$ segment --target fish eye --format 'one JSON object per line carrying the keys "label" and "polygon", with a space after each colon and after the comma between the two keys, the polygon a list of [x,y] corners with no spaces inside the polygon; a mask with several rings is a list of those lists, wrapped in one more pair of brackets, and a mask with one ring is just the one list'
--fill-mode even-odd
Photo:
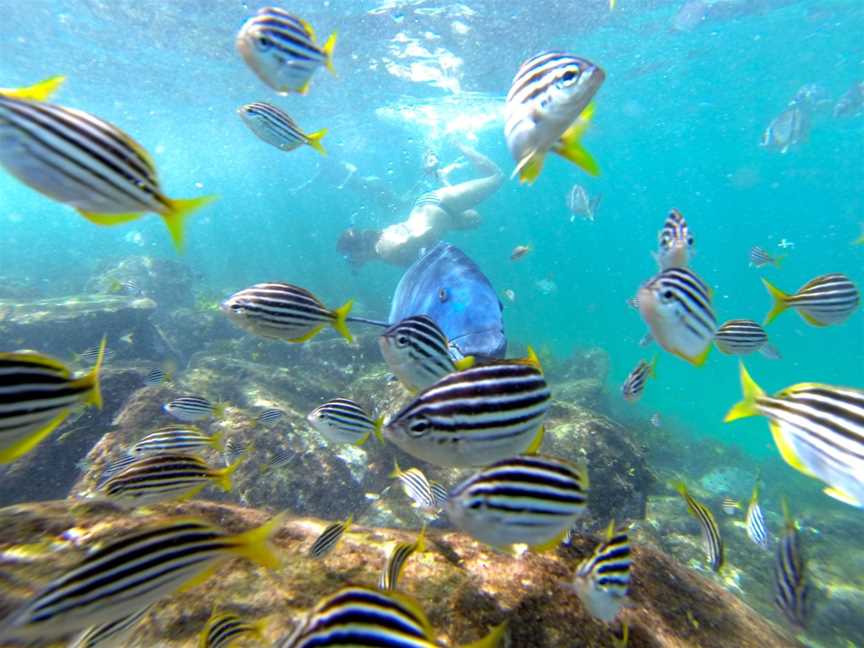
{"label": "fish eye", "polygon": [[403,335],[398,335],[396,338],[396,343],[398,347],[404,347],[408,345],[409,341],[408,337],[406,335],[402,334]]}
{"label": "fish eye", "polygon": [[687,241],[688,246],[693,246],[694,242],[694,240],[692,236],[688,236]]}
{"label": "fish eye", "polygon": [[673,292],[671,290],[667,289],[667,290],[663,291],[661,295],[663,301],[668,302],[672,300],[674,296]]}
{"label": "fish eye", "polygon": [[578,79],[579,75],[577,71],[569,70],[564,73],[564,74],[559,80],[556,85],[560,88],[568,87],[574,84]]}
{"label": "fish eye", "polygon": [[423,418],[412,421],[408,427],[408,433],[411,437],[418,438],[423,436],[430,429],[430,422]]}
{"label": "fish eye", "polygon": [[264,36],[260,36],[256,38],[256,44],[260,50],[266,50],[270,48],[273,42],[268,38]]}

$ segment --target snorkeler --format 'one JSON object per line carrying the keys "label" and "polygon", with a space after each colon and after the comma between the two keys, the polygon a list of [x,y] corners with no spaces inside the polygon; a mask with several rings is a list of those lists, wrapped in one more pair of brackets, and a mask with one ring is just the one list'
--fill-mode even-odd
{"label": "snorkeler", "polygon": [[[388,226],[382,230],[349,228],[343,232],[338,242],[338,249],[354,267],[360,267],[365,263],[376,259],[393,265],[406,266],[413,262],[424,248],[429,248],[441,239],[448,230],[477,228],[481,222],[481,218],[475,207],[495,192],[503,182],[503,176],[499,168],[490,159],[467,147],[459,147],[463,154],[473,165],[481,177],[453,185],[448,185],[423,194],[416,200],[408,217],[405,221]],[[424,160],[424,164],[435,163],[428,168],[437,169],[437,156],[433,159]]]}

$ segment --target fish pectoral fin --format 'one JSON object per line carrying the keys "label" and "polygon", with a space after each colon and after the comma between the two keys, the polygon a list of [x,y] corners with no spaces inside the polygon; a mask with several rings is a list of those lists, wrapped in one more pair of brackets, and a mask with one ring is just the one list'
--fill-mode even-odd
{"label": "fish pectoral fin", "polygon": [[542,169],[545,158],[545,154],[534,151],[522,158],[511,175],[512,178],[518,175],[521,183],[533,184],[539,176]]}
{"label": "fish pectoral fin", "polygon": [[540,449],[542,445],[545,434],[545,426],[541,426],[530,444],[523,453],[526,454],[536,454]]}
{"label": "fish pectoral fin", "polygon": [[304,335],[295,338],[291,338],[286,341],[294,343],[302,343],[308,341],[314,337],[324,328],[324,324],[320,324],[315,327]]}
{"label": "fish pectoral fin", "polygon": [[52,433],[65,419],[69,414],[68,409],[54,417],[49,423],[33,433],[0,451],[0,464],[9,463],[28,453]]}
{"label": "fish pectoral fin", "polygon": [[133,221],[143,216],[145,212],[137,212],[117,214],[102,214],[81,210],[77,210],[84,218],[91,222],[101,226],[114,226]]}
{"label": "fish pectoral fin", "polygon": [[769,425],[776,446],[785,462],[800,472],[810,477],[817,477],[800,459],[794,448],[784,435],[779,425],[772,421]]}
{"label": "fish pectoral fin", "polygon": [[824,327],[828,326],[827,324],[819,320],[818,320],[808,313],[803,311],[799,311],[800,316],[809,324],[815,327]]}
{"label": "fish pectoral fin", "polygon": [[864,506],[864,503],[858,500],[844,491],[836,487],[830,486],[822,490],[827,495],[839,501],[852,506],[859,507]]}

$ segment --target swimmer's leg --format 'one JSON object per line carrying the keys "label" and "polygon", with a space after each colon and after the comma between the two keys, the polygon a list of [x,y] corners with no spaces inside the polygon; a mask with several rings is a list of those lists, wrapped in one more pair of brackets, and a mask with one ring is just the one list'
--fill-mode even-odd
{"label": "swimmer's leg", "polygon": [[472,163],[477,171],[485,176],[480,178],[441,188],[435,191],[441,202],[441,207],[452,214],[460,213],[474,208],[491,195],[503,184],[504,178],[499,168],[492,160],[472,149],[465,147],[460,147],[463,153]]}

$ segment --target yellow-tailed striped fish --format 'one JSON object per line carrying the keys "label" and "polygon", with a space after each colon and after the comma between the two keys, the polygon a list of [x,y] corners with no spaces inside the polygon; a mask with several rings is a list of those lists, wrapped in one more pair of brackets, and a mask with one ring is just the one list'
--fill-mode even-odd
{"label": "yellow-tailed striped fish", "polygon": [[826,485],[825,494],[856,507],[864,509],[864,390],[850,387],[841,387],[817,383],[800,383],[787,388],[772,396],[767,395],[753,380],[742,363],[739,369],[744,399],[731,408],[724,420],[728,422],[760,414],[767,417],[775,444],[786,463],[804,474],[822,480]]}
{"label": "yellow-tailed striped fish", "polygon": [[60,576],[0,623],[0,636],[9,639],[49,641],[94,626],[118,621],[172,594],[181,588],[188,589],[205,581],[222,562],[237,556],[252,560],[268,568],[276,568],[280,562],[268,540],[282,525],[285,516],[278,515],[262,526],[234,536],[207,522],[193,519],[173,519],[143,528],[98,548],[87,555],[79,565]]}
{"label": "yellow-tailed striped fish", "polygon": [[542,424],[550,404],[550,391],[536,357],[532,352],[528,359],[515,361],[496,361],[479,365],[447,375],[420,393],[405,407],[391,418],[383,428],[383,436],[413,457],[444,467],[480,466],[524,452],[537,450],[542,442],[543,431]]}
{"label": "yellow-tailed striped fish", "polygon": [[336,443],[351,443],[358,446],[362,445],[374,434],[379,436],[382,423],[382,418],[373,419],[367,411],[354,401],[344,398],[335,398],[315,408],[307,417],[308,423],[329,441]]}
{"label": "yellow-tailed striped fish", "polygon": [[573,582],[573,586],[583,603],[594,616],[608,623],[614,619],[621,607],[628,603],[627,597],[630,585],[631,553],[627,528],[617,529],[613,520],[606,529],[605,540],[595,548],[591,556],[582,562],[577,569]]}
{"label": "yellow-tailed striped fish", "polygon": [[727,496],[723,498],[721,506],[725,514],[730,516],[734,515],[737,511],[741,509],[742,507],[741,503],[733,498]]}
{"label": "yellow-tailed striped fish", "polygon": [[[440,646],[435,633],[425,613],[415,600],[401,593],[389,592],[358,586],[347,586],[324,598],[308,613],[288,638],[278,644],[278,648],[352,648],[356,646],[386,646],[390,648],[436,648]],[[502,643],[506,630],[506,625],[501,623],[485,637],[462,648],[496,648]]]}
{"label": "yellow-tailed striped fish", "polygon": [[414,503],[418,508],[424,511],[432,511],[436,509],[437,505],[436,497],[433,492],[431,484],[424,473],[419,468],[413,467],[403,472],[396,461],[394,470],[389,476],[399,480],[405,493]]}
{"label": "yellow-tailed striped fish", "polygon": [[846,276],[839,272],[819,276],[809,281],[791,295],[780,290],[763,277],[762,281],[774,301],[773,307],[766,317],[764,325],[770,324],[781,313],[790,308],[794,308],[807,323],[817,327],[823,327],[843,323],[857,310],[860,303],[860,294],[856,285]]}
{"label": "yellow-tailed striped fish", "polygon": [[724,544],[715,517],[709,508],[691,496],[683,482],[676,483],[676,489],[686,502],[690,513],[699,522],[702,532],[703,544],[711,569],[716,572],[720,570],[724,562]]}
{"label": "yellow-tailed striped fish", "polygon": [[810,589],[806,576],[806,563],[801,548],[797,524],[790,514],[785,499],[783,505],[785,524],[784,531],[778,542],[775,566],[775,604],[791,624],[798,629],[805,629],[810,611],[810,603],[809,599]]}
{"label": "yellow-tailed striped fish", "polygon": [[75,638],[68,648],[110,648],[126,646],[131,635],[143,617],[151,610],[153,606],[148,606],[112,622],[90,627]]}
{"label": "yellow-tailed striped fish", "polygon": [[448,338],[436,323],[426,315],[418,315],[406,318],[392,325],[381,334],[378,340],[381,353],[389,367],[407,389],[414,391],[428,388],[438,380],[451,373],[471,367],[474,363],[473,355],[454,360]]}
{"label": "yellow-tailed striped fish", "polygon": [[425,526],[423,526],[414,543],[397,543],[393,548],[390,553],[380,576],[378,586],[382,591],[392,591],[398,589],[399,580],[406,564],[409,558],[415,553],[425,551]]}
{"label": "yellow-tailed striped fish", "polygon": [[640,314],[648,326],[655,341],[667,351],[697,366],[703,365],[710,351],[717,326],[711,302],[711,291],[700,278],[688,269],[673,267],[661,272],[640,287],[637,297]]}
{"label": "yellow-tailed striped fish", "polygon": [[201,421],[212,418],[221,418],[224,414],[226,405],[223,403],[213,403],[204,397],[198,396],[186,396],[177,398],[163,406],[163,410],[176,419],[185,422],[189,423]]}
{"label": "yellow-tailed striped fish", "polygon": [[689,229],[686,219],[680,211],[673,208],[665,219],[663,227],[658,233],[658,251],[653,255],[658,264],[661,271],[671,268],[688,268],[693,253],[694,239]]}
{"label": "yellow-tailed striped fish", "polygon": [[0,353],[0,463],[8,463],[29,452],[45,439],[63,422],[73,409],[81,405],[94,405],[101,409],[102,399],[99,384],[99,376],[104,356],[105,342],[103,338],[94,368],[86,375],[76,378],[64,364],[53,358],[35,353]]}
{"label": "yellow-tailed striped fish", "polygon": [[509,150],[517,165],[512,175],[519,175],[520,182],[533,183],[541,172],[545,157],[550,150],[567,159],[592,175],[599,175],[599,166],[581,144],[581,139],[590,122],[593,112],[591,101],[605,79],[605,71],[588,60],[561,51],[546,51],[529,58],[519,68],[506,98],[504,135]]}
{"label": "yellow-tailed striped fish", "polygon": [[769,535],[766,527],[764,517],[759,502],[759,487],[758,483],[754,487],[748,505],[745,516],[745,526],[747,534],[751,541],[758,545],[760,548],[767,549],[769,544]]}
{"label": "yellow-tailed striped fish", "polygon": [[264,7],[244,23],[237,36],[236,47],[247,64],[264,83],[280,94],[295,92],[305,95],[308,91],[313,75],[323,64],[335,75],[332,58],[337,36],[335,31],[322,46],[318,46],[312,26],[282,9],[274,7]]}
{"label": "yellow-tailed striped fish", "polygon": [[309,551],[310,557],[314,559],[321,559],[333,551],[345,533],[350,528],[353,521],[353,515],[344,520],[333,523],[327,526],[315,540]]}
{"label": "yellow-tailed striped fish", "polygon": [[199,638],[198,648],[230,648],[240,637],[251,637],[263,642],[264,638],[261,624],[245,621],[238,615],[231,613],[212,614]]}
{"label": "yellow-tailed striped fish", "polygon": [[327,132],[326,128],[306,135],[289,115],[279,108],[268,103],[257,102],[241,106],[237,111],[242,120],[259,139],[283,151],[292,151],[306,144],[322,155],[327,155],[321,141]]}
{"label": "yellow-tailed striped fish", "polygon": [[776,268],[780,268],[782,260],[785,258],[785,255],[773,255],[762,248],[758,246],[753,246],[750,251],[749,256],[750,266],[757,268],[761,268],[768,265],[772,265]]}
{"label": "yellow-tailed striped fish", "polygon": [[117,127],[86,112],[30,99],[16,98],[14,92],[0,92],[0,129],[3,135],[0,146],[0,163],[20,181],[50,198],[71,206],[87,219],[99,225],[116,225],[138,219],[148,211],[161,215],[177,249],[182,249],[184,241],[184,222],[189,215],[213,200],[213,195],[190,199],[172,199],[165,196],[160,185],[154,163],[142,146]]}
{"label": "yellow-tailed striped fish", "polygon": [[346,320],[352,305],[351,299],[336,310],[327,309],[309,290],[290,284],[274,282],[258,284],[234,294],[219,307],[235,325],[255,335],[298,343],[307,341],[316,336],[328,323],[348,341],[352,342],[353,338],[346,325]]}
{"label": "yellow-tailed striped fish", "polygon": [[192,498],[211,483],[215,483],[228,493],[232,490],[231,476],[241,464],[244,457],[228,467],[217,469],[210,466],[202,459],[194,454],[178,453],[160,453],[141,457],[114,474],[100,485],[98,492],[112,501],[127,506],[144,506],[163,501],[174,501]]}
{"label": "yellow-tailed striped fish", "polygon": [[649,362],[644,360],[640,360],[636,367],[632,370],[621,387],[622,397],[629,402],[638,402],[641,398],[646,384],[649,377],[656,377],[655,369],[657,358],[656,356]]}
{"label": "yellow-tailed striped fish", "polygon": [[261,469],[261,473],[268,473],[275,470],[278,470],[286,466],[297,456],[295,451],[287,447],[282,447],[275,450],[266,464],[262,464]]}
{"label": "yellow-tailed striped fish", "polygon": [[722,353],[730,355],[747,355],[757,351],[769,359],[781,359],[781,354],[768,341],[768,335],[760,324],[752,320],[742,319],[725,321],[717,330],[715,334],[714,343]]}
{"label": "yellow-tailed striped fish", "polygon": [[146,435],[132,446],[127,452],[131,456],[140,458],[146,455],[165,453],[179,453],[183,452],[196,453],[208,449],[222,450],[222,433],[210,435],[193,426],[165,426]]}
{"label": "yellow-tailed striped fish", "polygon": [[574,521],[586,511],[589,484],[586,466],[547,455],[521,455],[493,463],[478,472],[453,489],[446,507],[450,521],[457,527],[483,542],[498,547],[524,542],[541,551],[556,547],[567,534]]}

